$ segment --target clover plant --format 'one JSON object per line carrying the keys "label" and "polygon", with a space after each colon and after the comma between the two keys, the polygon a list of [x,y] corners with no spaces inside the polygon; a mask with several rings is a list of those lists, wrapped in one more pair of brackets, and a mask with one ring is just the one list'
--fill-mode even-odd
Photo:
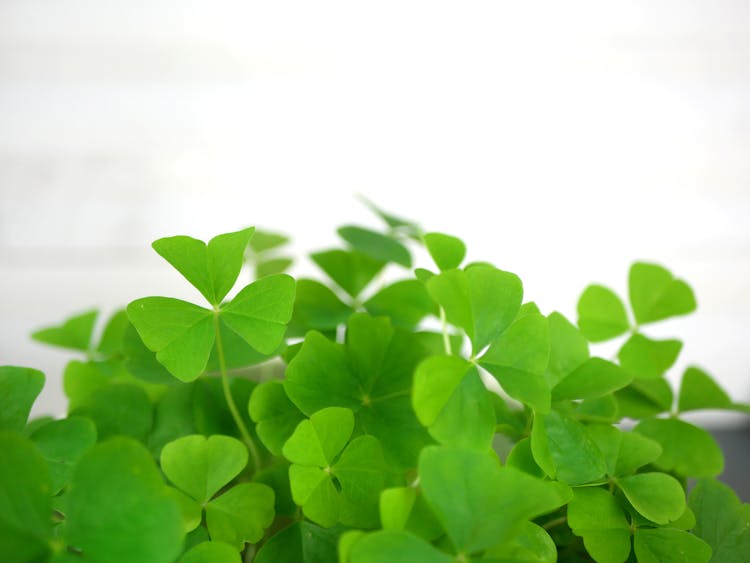
{"label": "clover plant", "polygon": [[[486,262],[466,263],[464,242],[448,234],[422,231],[416,223],[389,214],[367,203],[385,224],[381,231],[350,224],[338,230],[343,246],[311,253],[322,279],[290,277],[285,235],[248,229],[216,236],[207,243],[184,235],[154,241],[153,248],[201,293],[204,302],[192,303],[165,296],[143,297],[114,314],[97,334],[97,311],[88,311],[33,333],[36,340],[72,351],[62,381],[69,400],[68,417],[27,419],[45,375],[31,367],[0,367],[0,561],[68,563],[335,563],[559,562],[750,562],[750,507],[717,479],[724,466],[723,454],[709,433],[682,418],[684,413],[705,408],[750,412],[749,405],[735,403],[704,369],[689,366],[676,393],[664,377],[681,352],[681,341],[649,336],[650,324],[694,312],[697,303],[689,285],[660,265],[638,262],[630,268],[627,301],[602,284],[586,287],[578,303],[576,320],[538,307],[524,293],[520,277]],[[620,338],[615,358],[593,355],[592,344]],[[417,268],[412,252],[421,246],[432,261]]]}

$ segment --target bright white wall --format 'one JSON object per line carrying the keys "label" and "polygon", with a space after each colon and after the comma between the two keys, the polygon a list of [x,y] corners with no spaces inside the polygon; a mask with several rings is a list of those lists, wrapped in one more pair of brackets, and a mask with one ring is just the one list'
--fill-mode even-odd
{"label": "bright white wall", "polygon": [[661,261],[693,284],[700,304],[696,315],[658,327],[653,334],[685,338],[682,362],[703,364],[739,399],[750,400],[750,298],[750,4],[741,0],[469,2],[279,2],[155,0],[0,0],[0,362],[40,367],[50,380],[36,412],[61,411],[60,370],[68,355],[28,342],[28,332],[96,304],[107,310],[146,294],[193,295],[148,248],[154,237],[180,233],[204,237],[252,224],[288,231],[300,252],[334,243],[334,226],[344,222],[375,223],[352,195],[361,191],[384,207],[421,221],[426,228],[455,233],[467,241],[472,259],[486,259],[522,275],[528,295],[544,306],[573,316],[577,297],[587,282],[599,281],[624,291],[627,268],[635,258]]}

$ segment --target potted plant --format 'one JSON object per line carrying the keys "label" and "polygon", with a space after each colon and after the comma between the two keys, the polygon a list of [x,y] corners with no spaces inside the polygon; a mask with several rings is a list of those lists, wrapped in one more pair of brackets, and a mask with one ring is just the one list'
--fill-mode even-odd
{"label": "potted plant", "polygon": [[[750,560],[750,509],[716,478],[723,470],[722,452],[708,432],[682,419],[684,412],[708,408],[748,411],[748,406],[734,403],[705,370],[688,367],[675,394],[664,376],[680,352],[681,342],[648,337],[649,324],[692,312],[697,306],[691,287],[662,266],[638,262],[630,268],[628,305],[609,288],[591,284],[580,297],[575,323],[558,312],[543,312],[524,294],[521,279],[488,263],[464,264],[465,246],[459,238],[431,231],[372,207],[384,222],[384,232],[348,225],[337,230],[346,246],[311,254],[326,280],[294,279],[287,274],[286,237],[249,228],[203,242],[183,235],[156,240],[152,247],[204,296],[201,304],[167,297],[144,297],[111,316],[102,334],[93,334],[97,311],[83,313],[32,335],[38,341],[70,349],[76,355],[65,368],[64,387],[70,403],[67,418],[26,420],[45,376],[31,367],[0,367],[0,560],[9,562],[208,563],[552,562],[557,561],[726,562]],[[617,338],[624,340],[614,360],[591,355],[589,344]],[[424,247],[434,263],[427,269],[413,267],[411,248]],[[255,280],[233,293],[244,262],[250,264]]]}

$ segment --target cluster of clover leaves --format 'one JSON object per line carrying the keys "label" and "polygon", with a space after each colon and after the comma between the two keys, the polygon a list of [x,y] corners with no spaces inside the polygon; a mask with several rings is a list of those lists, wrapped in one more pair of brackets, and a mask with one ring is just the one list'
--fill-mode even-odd
{"label": "cluster of clover leaves", "polygon": [[[347,246],[310,255],[330,283],[285,275],[292,260],[281,253],[286,237],[249,228],[203,242],[183,235],[158,240],[152,245],[206,300],[200,305],[168,297],[138,299],[112,316],[95,338],[96,310],[35,333],[35,340],[78,351],[63,373],[69,409],[67,418],[26,420],[45,376],[32,368],[0,367],[0,562],[195,563],[400,563],[601,561],[606,562],[750,562],[750,507],[714,478],[723,471],[723,454],[709,433],[679,417],[697,409],[750,410],[733,402],[708,374],[693,366],[684,373],[676,399],[664,375],[680,354],[680,341],[652,339],[641,331],[646,325],[695,310],[693,291],[662,266],[636,262],[629,273],[629,311],[614,291],[595,284],[586,288],[578,304],[577,327],[557,311],[546,315],[524,297],[520,278],[485,262],[464,265],[465,245],[453,236],[431,232],[374,208],[385,223],[385,233],[351,225],[337,230]],[[624,341],[613,361],[590,355],[589,344],[618,338]],[[411,247],[425,247],[437,270],[413,269]],[[232,295],[244,262],[251,264],[256,280]],[[380,274],[387,268],[404,278],[385,285]],[[620,423],[625,419],[638,421],[629,432]],[[687,495],[688,478],[698,481]]]}

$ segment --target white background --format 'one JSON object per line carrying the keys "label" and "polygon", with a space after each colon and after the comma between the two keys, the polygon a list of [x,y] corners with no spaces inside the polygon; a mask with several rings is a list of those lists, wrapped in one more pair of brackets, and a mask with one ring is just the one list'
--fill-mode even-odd
{"label": "white background", "polygon": [[[488,260],[523,277],[527,295],[547,312],[557,309],[573,318],[578,295],[588,282],[599,281],[625,293],[628,264],[637,259],[660,261],[695,287],[699,313],[654,327],[650,334],[682,337],[686,343],[674,381],[688,362],[706,367],[739,399],[750,401],[750,25],[750,4],[742,0],[470,2],[281,2],[154,0],[0,0],[0,364],[30,365],[45,370],[49,380],[35,411],[64,412],[60,373],[69,355],[28,341],[29,332],[96,305],[109,312],[135,298],[156,293],[191,298],[197,296],[148,246],[153,239],[174,233],[204,237],[254,224],[292,234],[298,253],[335,244],[335,227],[343,223],[378,224],[353,196],[361,192],[385,208],[467,240],[470,258]],[[313,272],[308,262],[301,261],[296,272]],[[737,420],[715,416],[715,424]]]}

